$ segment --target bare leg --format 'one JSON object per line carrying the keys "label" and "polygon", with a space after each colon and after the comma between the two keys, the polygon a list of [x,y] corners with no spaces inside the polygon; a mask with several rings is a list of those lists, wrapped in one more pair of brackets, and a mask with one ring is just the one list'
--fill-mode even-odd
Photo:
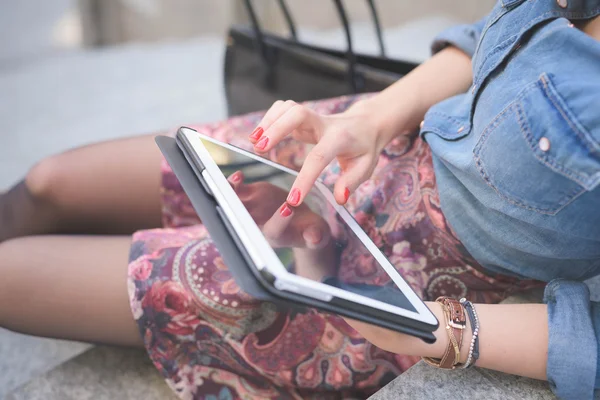
{"label": "bare leg", "polygon": [[5,194],[0,196],[0,241],[22,236],[53,233],[127,234],[139,229],[159,227],[161,223],[161,214],[159,196],[161,154],[154,142],[154,134],[90,145],[47,158],[32,168],[25,179]]}
{"label": "bare leg", "polygon": [[15,331],[40,336],[116,345],[141,346],[142,342],[130,310],[126,281],[128,255],[130,244],[130,237],[54,236],[17,238],[0,244],[0,326]]}

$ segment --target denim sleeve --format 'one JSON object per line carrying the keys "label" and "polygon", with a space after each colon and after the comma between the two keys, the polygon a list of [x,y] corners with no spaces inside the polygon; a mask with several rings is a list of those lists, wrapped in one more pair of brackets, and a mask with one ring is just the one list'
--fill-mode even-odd
{"label": "denim sleeve", "polygon": [[487,16],[481,20],[473,24],[465,24],[452,27],[441,32],[434,40],[431,46],[432,54],[434,54],[442,50],[446,47],[450,45],[454,46],[460,49],[471,57],[473,56],[481,35],[484,26],[487,20]]}
{"label": "denim sleeve", "polygon": [[600,303],[591,302],[589,290],[585,283],[558,279],[550,282],[546,287],[543,300],[547,304],[548,314],[549,344],[548,351],[547,376],[550,386],[555,394],[562,399],[592,399],[594,395],[594,389],[599,387],[598,364],[598,341],[600,337]]}

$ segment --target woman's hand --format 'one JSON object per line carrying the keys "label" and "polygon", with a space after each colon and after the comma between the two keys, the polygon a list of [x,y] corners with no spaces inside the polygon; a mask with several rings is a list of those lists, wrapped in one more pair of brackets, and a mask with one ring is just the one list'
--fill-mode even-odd
{"label": "woman's hand", "polygon": [[[333,193],[338,204],[345,204],[349,196],[359,185],[370,177],[376,165],[380,153],[390,140],[376,124],[373,112],[366,102],[359,102],[343,113],[332,115],[321,115],[307,107],[291,101],[278,101],[268,111],[259,125],[249,138],[254,144],[255,151],[260,153],[268,152],[290,133],[297,140],[316,145],[309,153],[286,201],[293,206],[300,205],[316,180],[331,161],[336,157],[342,170],[342,175],[335,185]],[[403,138],[408,141],[408,137]]]}
{"label": "woman's hand", "polygon": [[334,187],[334,195],[338,203],[345,204],[350,194],[363,182],[371,176],[383,148],[392,140],[409,141],[411,136],[416,133],[419,125],[428,109],[440,101],[467,91],[472,81],[472,67],[470,57],[456,48],[449,46],[415,69],[394,84],[371,98],[356,103],[343,113],[324,116],[292,101],[278,101],[268,111],[250,138],[256,152],[267,152],[285,137],[291,134],[295,139],[316,145],[308,155],[287,201],[292,206],[300,204],[320,174],[335,157],[338,161],[343,172]]}

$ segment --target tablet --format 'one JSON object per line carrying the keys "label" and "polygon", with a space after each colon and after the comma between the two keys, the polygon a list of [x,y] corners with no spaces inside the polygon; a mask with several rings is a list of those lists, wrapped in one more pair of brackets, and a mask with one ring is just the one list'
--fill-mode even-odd
{"label": "tablet", "polygon": [[[312,251],[303,246],[281,243],[271,244],[260,229],[270,215],[278,212],[297,175],[296,171],[234,146],[203,135],[192,129],[183,127],[179,129],[176,138],[158,137],[157,142],[233,275],[240,287],[253,296],[285,306],[308,306],[416,336],[430,342],[436,340],[432,333],[438,326],[437,319],[343,206],[337,204],[330,189],[319,180],[305,198],[304,203],[310,212],[301,214],[320,218],[326,228],[325,243],[320,243],[317,258],[311,257]],[[252,197],[243,201],[226,178],[237,171],[243,171],[243,191],[251,191]],[[361,269],[370,271],[363,277],[353,271],[354,264],[360,262]]]}

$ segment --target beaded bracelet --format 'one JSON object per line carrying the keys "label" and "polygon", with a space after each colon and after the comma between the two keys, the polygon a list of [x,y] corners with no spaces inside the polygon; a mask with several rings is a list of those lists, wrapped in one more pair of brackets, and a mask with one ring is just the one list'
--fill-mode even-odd
{"label": "beaded bracelet", "polygon": [[464,298],[460,299],[461,305],[465,308],[471,324],[472,333],[472,337],[469,350],[468,356],[466,362],[460,367],[464,369],[470,367],[475,364],[479,357],[479,341],[478,337],[479,329],[479,322],[477,313],[473,304],[469,301]]}

